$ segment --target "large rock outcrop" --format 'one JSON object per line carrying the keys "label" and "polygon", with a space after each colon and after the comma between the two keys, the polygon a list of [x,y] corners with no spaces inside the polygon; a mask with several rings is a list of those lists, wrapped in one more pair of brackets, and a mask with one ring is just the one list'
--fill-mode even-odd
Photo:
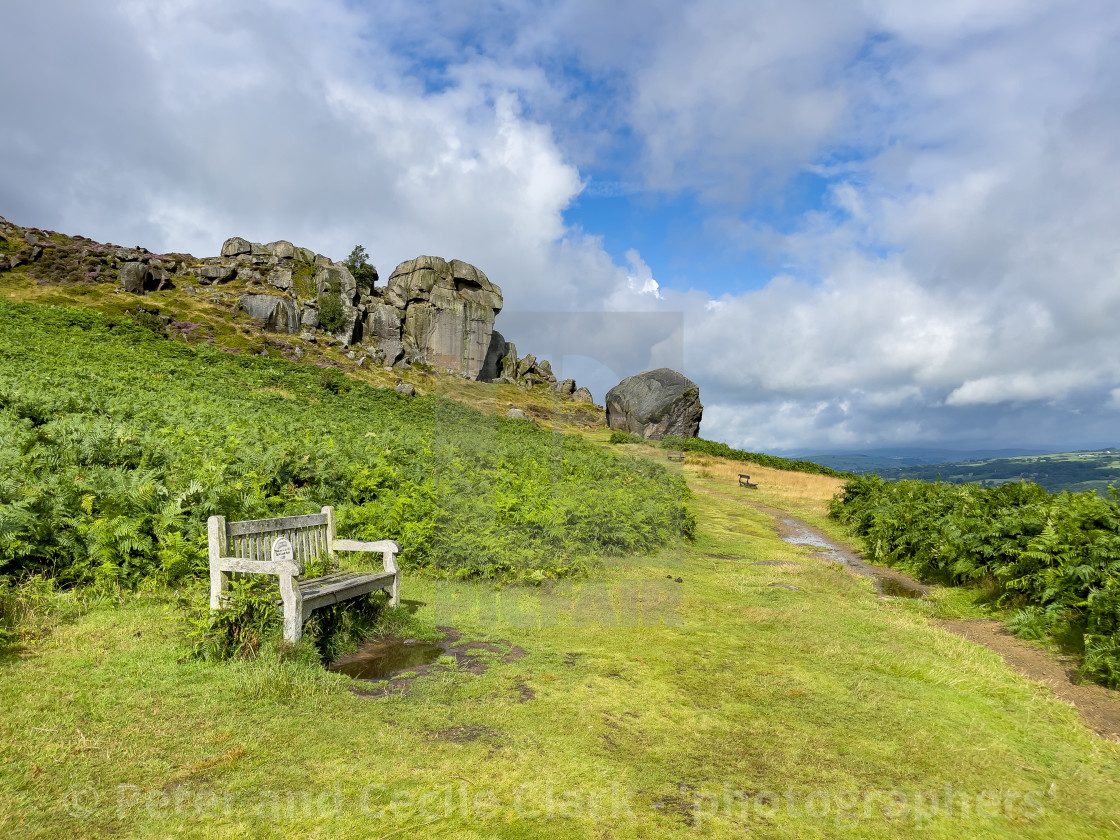
{"label": "large rock outcrop", "polygon": [[415,350],[419,360],[440,370],[447,369],[476,380],[483,369],[490,347],[495,316],[502,310],[503,301],[501,289],[490,281],[482,271],[460,260],[446,261],[440,257],[421,256],[400,264],[389,277],[384,295],[387,304],[403,312],[401,337],[405,347]]}
{"label": "large rock outcrop", "polygon": [[248,316],[258,321],[265,331],[286,334],[298,334],[300,330],[300,315],[296,304],[289,299],[278,295],[264,294],[244,294],[239,297],[240,307]]}
{"label": "large rock outcrop", "polygon": [[302,342],[340,345],[357,367],[378,365],[404,371],[418,364],[439,374],[449,370],[460,376],[539,392],[537,396],[592,403],[591,393],[570,379],[558,380],[563,371],[531,352],[520,358],[516,346],[494,330],[495,317],[503,307],[502,290],[477,268],[463,261],[424,256],[399,264],[385,287],[378,287],[378,271],[363,258],[338,262],[285,239],[261,244],[236,235],[223,242],[218,256],[199,258],[186,254],[154,254],[142,247],[127,248],[15,225],[0,218],[0,272],[19,270],[38,283],[115,283],[121,291],[141,295],[180,287],[185,294],[253,320],[261,331],[299,337],[299,343],[280,342],[297,356],[303,355]]}
{"label": "large rock outcrop", "polygon": [[682,437],[694,437],[698,435],[703,409],[699,399],[699,387],[681,374],[669,368],[661,368],[628,377],[608,392],[605,403],[608,424],[610,428],[641,435],[649,440],[659,440],[668,435]]}

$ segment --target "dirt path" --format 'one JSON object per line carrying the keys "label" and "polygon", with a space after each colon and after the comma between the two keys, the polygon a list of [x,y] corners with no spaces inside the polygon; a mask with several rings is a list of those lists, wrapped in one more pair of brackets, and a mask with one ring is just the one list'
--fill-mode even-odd
{"label": "dirt path", "polygon": [[783,540],[792,544],[803,545],[819,549],[814,555],[843,565],[858,575],[874,578],[880,591],[885,594],[906,597],[921,597],[930,594],[930,587],[903,573],[890,568],[865,562],[861,554],[837,543],[823,531],[797,518],[783,510],[737,496],[693,486],[693,490],[739,502],[773,518],[775,529]]}
{"label": "dirt path", "polygon": [[[1095,684],[1078,684],[1075,657],[1056,656],[1029,642],[1018,639],[1005,629],[1000,622],[991,620],[933,620],[935,625],[975,643],[985,646],[999,654],[1010,668],[1029,679],[1047,685],[1057,698],[1074,706],[1088,727],[1100,736],[1120,741],[1120,693]],[[693,490],[740,502],[772,517],[775,529],[784,541],[821,548],[815,554],[829,560],[842,563],[855,573],[876,578],[881,592],[907,595],[906,589],[927,596],[932,588],[896,570],[866,563],[860,554],[836,543],[822,531],[800,520],[783,510],[732,495],[693,486]],[[892,580],[902,589],[893,593],[889,585]]]}

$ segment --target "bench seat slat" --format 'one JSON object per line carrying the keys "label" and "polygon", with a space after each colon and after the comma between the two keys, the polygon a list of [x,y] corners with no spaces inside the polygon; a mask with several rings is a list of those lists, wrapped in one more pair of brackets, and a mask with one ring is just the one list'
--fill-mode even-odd
{"label": "bench seat slat", "polygon": [[375,578],[380,579],[388,576],[392,577],[391,573],[381,572],[333,572],[320,577],[305,578],[298,581],[300,591],[305,594],[317,590],[345,588],[349,584]]}
{"label": "bench seat slat", "polygon": [[299,582],[299,587],[305,611],[309,611],[381,589],[395,576],[391,573],[363,574],[345,573],[341,575],[332,575],[329,581],[326,577]]}
{"label": "bench seat slat", "polygon": [[322,527],[327,524],[327,518],[325,514],[311,514],[299,516],[232,522],[228,523],[230,536],[236,536],[254,534],[270,533],[287,530]]}
{"label": "bench seat slat", "polygon": [[303,578],[298,581],[301,592],[308,590],[317,586],[321,588],[339,581],[344,581],[352,578],[356,575],[364,577],[369,573],[359,573],[335,571],[319,577],[313,577]]}

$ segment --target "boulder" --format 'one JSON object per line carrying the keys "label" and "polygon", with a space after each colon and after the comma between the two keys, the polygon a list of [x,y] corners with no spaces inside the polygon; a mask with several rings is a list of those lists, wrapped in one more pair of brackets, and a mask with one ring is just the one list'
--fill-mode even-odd
{"label": "boulder", "polygon": [[645,439],[660,440],[665,436],[694,437],[698,435],[703,409],[699,399],[699,387],[681,374],[668,368],[662,368],[626,378],[608,392],[605,400],[607,419],[610,428],[642,435]]}
{"label": "boulder", "polygon": [[319,268],[314,277],[314,282],[317,294],[321,294],[334,288],[339,292],[344,305],[352,305],[357,297],[357,283],[348,268],[340,264],[333,264]]}
{"label": "boulder", "polygon": [[516,382],[517,356],[517,352],[516,345],[511,342],[506,342],[506,351],[498,366],[499,378],[512,382]]}
{"label": "boulder", "polygon": [[139,295],[143,295],[146,291],[145,286],[150,273],[147,266],[138,262],[128,262],[121,265],[118,274],[120,285],[125,292]]}
{"label": "boulder", "polygon": [[593,396],[589,389],[585,387],[580,387],[572,392],[572,398],[576,401],[594,404]]}
{"label": "boulder", "polygon": [[536,365],[537,371],[540,376],[541,377],[549,382],[555,382],[556,380],[548,360],[543,359],[538,361]]}
{"label": "boulder", "polygon": [[562,396],[570,396],[576,391],[576,384],[574,379],[566,379],[553,383],[553,389]]}
{"label": "boulder", "polygon": [[142,295],[149,291],[158,291],[170,287],[170,276],[166,270],[139,262],[125,262],[120,266],[118,277],[122,288],[125,292]]}
{"label": "boulder", "polygon": [[230,279],[235,275],[237,270],[235,266],[218,264],[220,265],[208,265],[194,266],[189,269],[192,274],[198,278],[200,282],[206,285],[223,282]]}
{"label": "boulder", "polygon": [[250,254],[252,250],[252,243],[240,237],[231,237],[223,243],[221,251],[221,256],[226,257],[235,257],[244,254]]}
{"label": "boulder", "polygon": [[293,260],[297,258],[299,251],[293,243],[285,240],[281,240],[267,244],[263,247],[272,255],[282,260]]}
{"label": "boulder", "polygon": [[292,278],[292,270],[289,268],[278,268],[271,269],[266,281],[271,285],[279,289],[286,291],[291,290],[293,281]]}
{"label": "boulder", "polygon": [[395,389],[397,392],[410,397],[416,395],[416,388],[411,384],[402,382],[396,385]]}
{"label": "boulder", "polygon": [[501,289],[489,281],[485,274],[473,266],[458,260],[446,261],[439,257],[421,256],[397,266],[387,281],[384,298],[392,306],[405,312],[401,336],[405,345],[417,350],[421,360],[431,366],[464,374],[472,379],[478,379],[490,350],[494,319],[503,304]]}
{"label": "boulder", "polygon": [[390,365],[400,358],[403,352],[401,336],[401,311],[386,304],[378,303],[372,305],[366,315],[364,327],[364,339],[381,351],[383,363]]}
{"label": "boulder", "polygon": [[250,317],[260,322],[265,331],[293,335],[299,333],[301,324],[298,309],[293,301],[277,295],[259,294],[246,294],[239,297],[241,308]]}
{"label": "boulder", "polygon": [[518,362],[516,377],[521,378],[526,376],[535,368],[537,360],[534,354],[530,353]]}
{"label": "boulder", "polygon": [[516,408],[512,408],[504,415],[508,418],[512,419],[527,420],[528,418],[526,414],[521,410]]}

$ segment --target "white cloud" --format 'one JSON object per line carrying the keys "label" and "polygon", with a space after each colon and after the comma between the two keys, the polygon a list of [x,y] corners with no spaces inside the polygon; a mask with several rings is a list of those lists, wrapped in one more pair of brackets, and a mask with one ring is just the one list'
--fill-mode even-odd
{"label": "white cloud", "polygon": [[625,255],[628,263],[629,271],[626,278],[627,289],[642,295],[647,295],[660,300],[662,296],[659,291],[659,285],[653,277],[651,268],[644,262],[636,249],[628,249]]}
{"label": "white cloud", "polygon": [[[7,11],[0,73],[27,82],[3,86],[0,107],[11,118],[0,135],[0,212],[13,220],[151,248],[214,254],[225,237],[288,238],[338,258],[360,241],[386,275],[398,261],[428,252],[473,261],[506,290],[507,311],[683,312],[683,331],[618,320],[588,340],[588,357],[625,359],[620,366],[676,362],[703,387],[706,435],[757,448],[1004,436],[1007,441],[1109,437],[1120,386],[1120,87],[1120,7],[1103,0],[994,0],[917,4],[903,0],[699,1],[494,3],[407,2],[150,0],[97,4],[42,0]],[[720,278],[690,277],[692,289],[631,247],[620,266],[605,252],[599,232],[566,229],[562,213],[587,184],[613,195],[646,187],[698,196],[728,247]],[[778,229],[750,214],[751,200],[801,171],[831,179],[826,206]],[[737,248],[767,252],[782,267],[765,287],[731,294]],[[581,166],[610,170],[601,188]],[[518,343],[532,350],[531,325]]]}

